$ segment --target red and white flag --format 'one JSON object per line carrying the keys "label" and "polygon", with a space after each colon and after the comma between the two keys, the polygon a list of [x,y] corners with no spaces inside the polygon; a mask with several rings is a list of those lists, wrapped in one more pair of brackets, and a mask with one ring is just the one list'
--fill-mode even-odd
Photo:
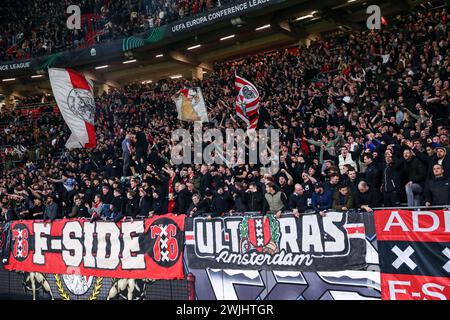
{"label": "red and white flag", "polygon": [[259,102],[259,93],[255,86],[250,82],[245,79],[240,77],[236,75],[235,84],[236,90],[238,94],[236,98],[236,110],[237,114],[247,125],[247,129],[256,129],[259,117],[259,111],[260,107]]}
{"label": "red and white flag", "polygon": [[95,117],[95,102],[93,92],[93,85],[91,81],[87,79],[81,74],[71,69],[49,68],[49,77],[54,97],[64,119],[71,131],[71,135],[66,143],[67,149],[80,148],[96,148],[96,140],[94,123]]}

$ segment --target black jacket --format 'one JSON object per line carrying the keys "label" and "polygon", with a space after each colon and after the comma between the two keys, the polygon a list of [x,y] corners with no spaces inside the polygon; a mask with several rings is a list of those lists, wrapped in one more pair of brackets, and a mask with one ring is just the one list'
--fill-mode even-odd
{"label": "black jacket", "polygon": [[368,185],[374,189],[378,190],[380,185],[380,172],[376,164],[372,163],[371,165],[367,166],[365,173],[364,178]]}
{"label": "black jacket", "polygon": [[411,181],[420,185],[423,185],[425,181],[426,175],[426,169],[424,165],[418,158],[414,157],[409,161],[404,161],[403,170],[404,174],[408,181]]}
{"label": "black jacket", "polygon": [[164,206],[164,202],[162,198],[160,197],[156,198],[153,198],[153,200],[151,210],[154,214],[159,215],[165,213]]}
{"label": "black jacket", "polygon": [[13,209],[11,208],[10,208],[3,214],[2,212],[1,221],[5,222],[9,222],[15,220],[16,218],[16,216]]}
{"label": "black jacket", "polygon": [[139,198],[139,215],[147,217],[152,208],[152,203],[151,199],[147,196],[143,196],[145,197]]}
{"label": "black jacket", "polygon": [[363,193],[362,194],[359,190],[356,194],[356,196],[355,200],[356,208],[360,208],[362,205],[366,205],[372,208],[375,207],[379,207],[380,205],[380,201],[379,192],[374,190],[375,189],[370,188],[367,192]]}
{"label": "black jacket", "polygon": [[246,193],[246,206],[249,212],[261,212],[263,209],[264,204],[264,200],[265,200],[262,193],[258,190],[257,192],[250,192]]}
{"label": "black jacket", "polygon": [[218,216],[223,213],[227,213],[230,210],[229,205],[229,201],[231,197],[231,195],[227,192],[225,192],[225,193],[221,195],[217,194],[215,195],[211,204],[211,208],[213,215],[214,216]]}
{"label": "black jacket", "polygon": [[400,165],[394,162],[389,164],[385,163],[383,164],[382,173],[382,192],[385,193],[397,192],[400,190],[401,178],[400,169]]}
{"label": "black jacket", "polygon": [[[442,162],[442,164],[444,171],[444,177],[449,177],[450,175],[450,156],[447,154],[444,158]],[[429,162],[428,173],[428,178],[432,178],[434,177],[433,172],[433,166],[438,163],[438,159],[436,155],[433,155],[430,160]]]}
{"label": "black jacket", "polygon": [[244,191],[240,190],[238,190],[232,186],[232,190],[234,202],[233,209],[238,212],[244,212],[249,210],[247,210],[246,201],[246,194]]}
{"label": "black jacket", "polygon": [[199,191],[202,196],[203,196],[206,190],[206,189],[211,188],[212,178],[211,174],[208,171],[205,175],[199,174],[200,178],[200,184]]}
{"label": "black jacket", "polygon": [[139,212],[139,200],[138,198],[135,198],[131,199],[127,199],[127,202],[125,208],[125,216],[129,216],[130,217],[135,218],[136,216]]}
{"label": "black jacket", "polygon": [[117,213],[119,212],[123,212],[125,208],[125,199],[121,196],[117,197],[113,197],[111,204],[113,205],[113,212]]}
{"label": "black jacket", "polygon": [[192,202],[192,194],[187,188],[180,190],[181,191],[176,194],[176,213],[179,214],[186,214],[189,207]]}
{"label": "black jacket", "polygon": [[425,184],[425,188],[424,193],[425,201],[431,203],[431,205],[450,205],[450,177],[441,177],[439,178],[428,179]]}
{"label": "black jacket", "polygon": [[300,212],[303,212],[309,209],[312,209],[312,207],[308,205],[308,199],[306,195],[305,194],[301,195],[297,195],[296,193],[292,193],[289,198],[289,209],[291,210],[296,209]]}
{"label": "black jacket", "polygon": [[197,205],[196,206],[193,202],[188,209],[188,215],[194,208],[198,209],[193,213],[193,217],[194,217],[207,213],[212,213],[211,210],[211,200],[207,199],[202,199],[204,200],[199,201]]}
{"label": "black jacket", "polygon": [[79,206],[74,205],[72,208],[72,211],[68,214],[69,218],[89,218],[90,216],[88,209],[87,209],[83,203]]}

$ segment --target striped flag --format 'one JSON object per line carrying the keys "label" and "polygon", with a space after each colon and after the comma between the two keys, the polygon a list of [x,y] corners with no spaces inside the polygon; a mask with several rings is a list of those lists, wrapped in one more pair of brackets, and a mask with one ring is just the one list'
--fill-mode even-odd
{"label": "striped flag", "polygon": [[259,117],[259,111],[260,107],[259,102],[259,93],[255,86],[250,82],[245,79],[240,77],[236,75],[235,84],[236,90],[238,94],[236,98],[236,110],[237,114],[247,125],[247,129],[256,129]]}
{"label": "striped flag", "polygon": [[67,141],[65,146],[69,149],[76,148],[96,148],[96,139],[94,123],[95,113],[95,105],[92,82],[84,77],[84,75],[68,68],[64,69],[54,68],[49,68],[48,71],[51,85],[54,96],[61,113],[71,132],[71,135]]}

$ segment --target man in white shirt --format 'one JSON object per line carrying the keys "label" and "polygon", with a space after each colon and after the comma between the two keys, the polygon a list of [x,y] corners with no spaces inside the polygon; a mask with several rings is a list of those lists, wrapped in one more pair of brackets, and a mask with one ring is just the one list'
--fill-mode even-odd
{"label": "man in white shirt", "polygon": [[349,153],[348,148],[344,146],[344,147],[341,148],[341,153],[338,158],[339,158],[339,165],[340,173],[343,174],[344,174],[344,165],[348,164],[352,166],[352,167],[356,169],[356,164],[354,160],[352,159],[352,155]]}

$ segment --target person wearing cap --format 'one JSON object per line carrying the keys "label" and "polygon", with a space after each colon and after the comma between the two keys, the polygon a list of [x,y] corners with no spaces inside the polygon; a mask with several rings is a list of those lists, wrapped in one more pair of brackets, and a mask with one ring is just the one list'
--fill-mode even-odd
{"label": "person wearing cap", "polygon": [[326,209],[327,210],[331,209],[332,205],[332,195],[331,191],[327,190],[324,189],[323,183],[319,182],[317,182],[314,186],[314,192],[312,195],[312,208],[317,212],[315,213],[320,213],[323,217],[326,213]]}

